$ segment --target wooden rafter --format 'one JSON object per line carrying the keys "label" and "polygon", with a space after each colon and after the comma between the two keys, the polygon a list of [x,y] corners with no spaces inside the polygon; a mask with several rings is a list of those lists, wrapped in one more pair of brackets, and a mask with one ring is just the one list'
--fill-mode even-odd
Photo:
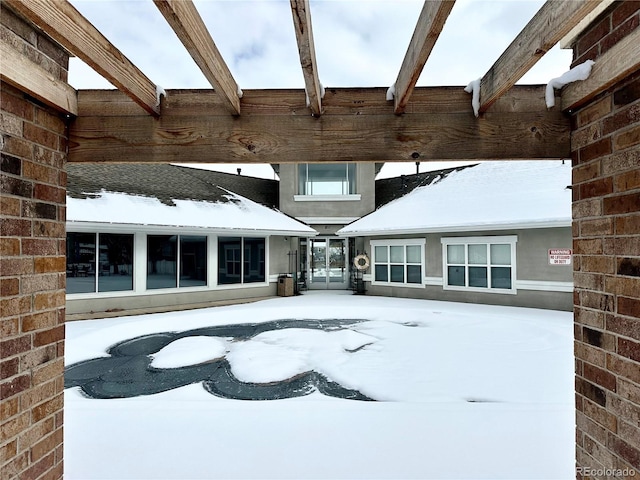
{"label": "wooden rafter", "polygon": [[321,115],[322,111],[322,89],[319,78],[316,59],[310,12],[309,0],[290,0],[294,26],[302,69],[305,83],[305,87],[309,103],[309,107],[315,116]]}
{"label": "wooden rafter", "polygon": [[569,84],[562,91],[562,109],[567,110],[573,109],[583,104],[622,79],[640,70],[640,29],[636,29],[599,57],[593,66],[590,76],[586,80]]}
{"label": "wooden rafter", "polygon": [[238,93],[238,86],[222,56],[218,50],[212,38],[196,8],[191,0],[154,0],[155,4],[179,38],[214,89],[221,95],[226,109],[235,115],[240,115],[240,99]]}
{"label": "wooden rafter", "polygon": [[157,101],[156,85],[152,82],[112,44],[83,16],[66,0],[41,0],[37,1],[17,0],[1,0],[8,6],[44,31],[52,38],[74,55],[81,59],[97,72],[119,89],[128,95],[139,105],[150,114],[157,116],[160,112],[160,106]]}
{"label": "wooden rafter", "polygon": [[422,10],[405,56],[398,76],[395,83],[394,111],[397,115],[403,112],[412,93],[417,81],[432,50],[456,1],[454,0],[426,0]]}
{"label": "wooden rafter", "polygon": [[75,90],[65,82],[59,80],[46,70],[29,59],[6,42],[5,38],[0,38],[0,79],[19,88],[46,104],[68,114],[77,115],[77,95]]}
{"label": "wooden rafter", "polygon": [[221,107],[221,99],[212,90],[171,90],[164,103],[162,116],[157,120],[141,114],[127,97],[116,91],[79,91],[79,115],[69,126],[69,162],[214,163],[281,163],[359,161],[395,162],[443,160],[566,158],[570,155],[569,135],[570,125],[568,117],[559,109],[546,110],[543,106],[545,86],[516,86],[494,105],[481,122],[477,122],[468,106],[468,95],[458,87],[422,87],[414,89],[411,102],[403,115],[396,115],[389,109],[384,88],[354,89],[327,89],[323,102],[324,114],[317,118],[304,114],[307,109],[300,90],[245,90],[243,98],[243,116],[231,117]]}
{"label": "wooden rafter", "polygon": [[600,0],[548,0],[512,42],[481,80],[480,99],[480,112],[485,112],[495,101],[515,84],[535,63],[566,35],[587,15],[600,4]]}

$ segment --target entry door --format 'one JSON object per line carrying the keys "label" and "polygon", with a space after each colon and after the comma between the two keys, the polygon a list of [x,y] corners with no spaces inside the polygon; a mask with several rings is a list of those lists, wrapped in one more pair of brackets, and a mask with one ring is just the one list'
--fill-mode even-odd
{"label": "entry door", "polygon": [[346,263],[347,254],[346,249],[346,242],[344,239],[328,238],[314,238],[310,240],[310,250],[309,261],[310,281],[309,288],[322,289],[346,289],[348,285],[348,273]]}

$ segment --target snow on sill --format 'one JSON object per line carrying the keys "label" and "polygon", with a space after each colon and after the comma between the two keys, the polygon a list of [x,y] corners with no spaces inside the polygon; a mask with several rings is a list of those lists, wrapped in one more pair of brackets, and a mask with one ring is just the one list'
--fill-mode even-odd
{"label": "snow on sill", "polygon": [[343,201],[361,201],[361,194],[350,194],[348,195],[294,195],[293,197],[295,202],[320,202]]}
{"label": "snow on sill", "polygon": [[573,282],[550,281],[526,280],[516,280],[516,289],[526,290],[545,291],[572,293],[574,289],[574,285]]}
{"label": "snow on sill", "polygon": [[417,288],[421,289],[425,287],[425,283],[414,283],[392,282],[382,282],[372,281],[371,284],[373,286],[389,287],[412,288]]}
{"label": "snow on sill", "polygon": [[482,287],[465,287],[457,286],[443,285],[443,290],[455,291],[468,292],[473,292],[491,294],[500,294],[517,295],[517,288],[507,289],[494,288]]}

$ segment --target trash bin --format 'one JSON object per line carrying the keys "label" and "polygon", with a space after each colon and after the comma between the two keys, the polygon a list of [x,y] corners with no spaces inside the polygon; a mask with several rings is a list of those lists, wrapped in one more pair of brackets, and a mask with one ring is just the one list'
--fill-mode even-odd
{"label": "trash bin", "polygon": [[280,296],[293,296],[294,292],[294,287],[293,278],[289,276],[285,275],[278,276],[277,295]]}

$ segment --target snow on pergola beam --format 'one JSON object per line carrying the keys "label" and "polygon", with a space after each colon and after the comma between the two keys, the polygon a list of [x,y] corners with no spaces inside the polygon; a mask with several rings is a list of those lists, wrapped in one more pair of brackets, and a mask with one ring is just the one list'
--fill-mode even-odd
{"label": "snow on pergola beam", "polygon": [[497,99],[507,91],[529,70],[557,43],[563,38],[585,17],[600,4],[600,0],[576,0],[570,1],[548,0],[512,42],[484,76],[482,77],[480,91],[480,112],[486,112]]}
{"label": "snow on pergola beam", "polygon": [[305,84],[305,88],[309,101],[309,107],[315,116],[321,115],[322,111],[322,88],[320,84],[316,59],[311,19],[309,0],[290,0],[297,43]]}
{"label": "snow on pergola beam", "polygon": [[146,111],[155,116],[160,115],[160,106],[157,100],[157,87],[82,15],[66,0],[41,0],[37,1],[19,0],[1,0],[10,8],[45,32],[53,39],[71,53],[81,59],[120,90],[125,93]]}
{"label": "snow on pergola beam", "polygon": [[234,115],[240,115],[240,99],[238,93],[238,86],[222,56],[216,46],[205,24],[191,0],[154,0],[155,4],[212,86],[221,96],[226,109]]}
{"label": "snow on pergola beam", "polygon": [[400,114],[404,111],[418,79],[433,48],[455,3],[455,0],[426,0],[422,10],[405,56],[399,73],[395,83],[394,110],[396,114]]}
{"label": "snow on pergola beam", "polygon": [[478,120],[469,107],[468,96],[460,86],[452,87],[422,87],[414,89],[411,105],[403,115],[395,115],[385,99],[385,88],[327,89],[323,103],[323,115],[319,117],[308,116],[304,90],[245,90],[242,101],[244,115],[232,117],[221,106],[222,99],[211,90],[171,90],[164,101],[162,116],[158,119],[145,115],[120,91],[78,91],[79,115],[69,126],[69,162],[204,163],[265,163],[270,164],[310,162],[396,162],[446,160],[525,159],[557,159],[570,157],[570,120],[560,109],[547,110],[544,105],[545,86],[515,86],[495,103],[491,111]]}
{"label": "snow on pergola beam", "polygon": [[569,84],[562,91],[562,107],[564,111],[574,109],[582,105],[622,79],[631,75],[640,70],[640,29],[636,29],[617,43],[609,50],[601,55],[593,66],[589,78],[583,81]]}

